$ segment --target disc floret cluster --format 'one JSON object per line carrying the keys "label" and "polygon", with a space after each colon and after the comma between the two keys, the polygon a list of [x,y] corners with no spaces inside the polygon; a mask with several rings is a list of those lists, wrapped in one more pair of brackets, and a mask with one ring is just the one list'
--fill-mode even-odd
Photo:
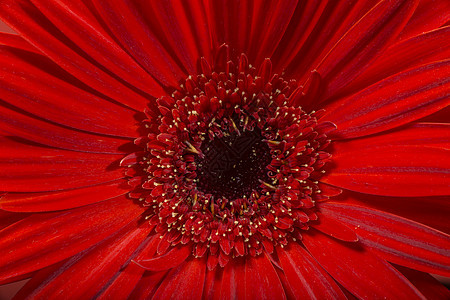
{"label": "disc floret cluster", "polygon": [[201,59],[201,74],[188,77],[172,95],[161,97],[145,111],[146,119],[142,121],[142,136],[134,141],[142,150],[131,154],[122,160],[121,165],[127,167],[126,174],[132,189],[129,196],[140,201],[147,208],[146,217],[160,235],[159,254],[180,244],[191,246],[194,257],[202,257],[208,254],[208,267],[223,266],[233,257],[249,255],[256,256],[264,251],[272,253],[275,245],[285,246],[291,240],[301,239],[302,231],[308,229],[308,222],[316,220],[315,203],[329,198],[317,180],[325,172],[323,168],[332,156],[325,151],[330,142],[326,133],[336,128],[332,123],[317,123],[322,111],[306,113],[297,103],[302,90],[294,80],[287,81],[278,74],[272,74],[271,60],[266,59],[258,70],[249,64],[246,55],[242,54],[235,61],[226,59],[212,67],[205,59]]}

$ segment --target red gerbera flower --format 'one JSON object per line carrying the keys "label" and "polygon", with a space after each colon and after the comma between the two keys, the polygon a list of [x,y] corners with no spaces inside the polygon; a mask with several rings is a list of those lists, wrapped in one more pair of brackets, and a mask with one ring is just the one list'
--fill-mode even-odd
{"label": "red gerbera flower", "polygon": [[251,299],[318,298],[450,298],[450,293],[427,273],[450,276],[449,198],[450,190],[450,127],[447,123],[450,88],[450,1],[379,1],[133,1],[7,0],[0,2],[0,17],[21,35],[0,34],[0,121],[1,125],[0,214],[0,284],[31,278],[19,292],[16,298],[110,298]]}

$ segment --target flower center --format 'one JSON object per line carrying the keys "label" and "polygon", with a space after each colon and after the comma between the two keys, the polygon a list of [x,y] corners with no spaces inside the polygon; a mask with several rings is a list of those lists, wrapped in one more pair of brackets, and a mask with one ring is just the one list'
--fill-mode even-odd
{"label": "flower center", "polygon": [[330,123],[317,123],[321,112],[305,113],[297,103],[301,90],[293,80],[287,81],[277,74],[271,74],[271,62],[267,58],[258,71],[248,63],[247,57],[243,54],[235,61],[218,62],[214,69],[202,58],[202,74],[189,76],[172,95],[159,98],[145,110],[147,118],[142,121],[142,136],[134,141],[143,150],[127,155],[120,164],[128,167],[126,172],[132,190],[128,196],[139,200],[147,209],[147,218],[161,237],[157,252],[161,254],[180,243],[192,248],[193,256],[201,257],[208,253],[208,267],[223,266],[233,257],[248,255],[256,256],[265,251],[271,253],[276,245],[284,246],[291,240],[299,239],[303,230],[308,229],[308,223],[317,219],[314,202],[329,199],[318,180],[323,172],[323,167],[331,156],[323,150],[330,144],[325,134],[336,127]]}
{"label": "flower center", "polygon": [[211,139],[208,137],[203,141],[200,149],[204,156],[197,156],[195,160],[197,168],[197,176],[196,183],[199,190],[206,194],[210,194],[217,198],[224,198],[233,201],[238,198],[249,197],[254,192],[261,192],[260,184],[260,180],[268,181],[267,167],[271,161],[270,149],[264,141],[264,138],[259,127],[251,131],[245,130],[244,127],[239,125],[239,120],[235,117],[231,117],[232,123],[228,119],[224,119],[221,123],[220,130],[216,136]]}

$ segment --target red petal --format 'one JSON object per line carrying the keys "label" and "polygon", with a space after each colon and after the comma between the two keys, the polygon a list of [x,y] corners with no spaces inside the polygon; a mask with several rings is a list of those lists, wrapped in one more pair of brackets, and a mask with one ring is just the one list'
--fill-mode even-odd
{"label": "red petal", "polygon": [[345,192],[345,199],[346,203],[354,204],[358,206],[365,206],[376,210],[383,211],[403,217],[434,228],[444,232],[450,235],[450,222],[448,222],[448,217],[450,214],[450,196],[434,197],[386,197],[349,192]]}
{"label": "red petal", "polygon": [[337,138],[352,138],[371,134],[391,129],[429,115],[449,105],[448,91],[450,87],[450,59],[421,66],[390,77],[363,90],[358,93],[335,102],[325,107],[326,113],[320,121],[330,121],[337,125],[337,129],[330,136]]}
{"label": "red petal", "polygon": [[32,0],[33,4],[67,37],[91,58],[121,79],[151,95],[157,96],[163,93],[160,85],[128,55],[102,27],[95,17],[82,2],[64,1],[52,1]]}
{"label": "red petal", "polygon": [[286,299],[286,296],[280,280],[272,264],[267,256],[263,254],[256,257],[248,257],[245,262],[245,279],[240,278],[239,280],[245,280],[245,286],[244,299]]}
{"label": "red petal", "polygon": [[126,194],[129,190],[126,180],[119,180],[79,189],[42,193],[9,193],[1,197],[0,198],[0,208],[7,211],[24,212],[41,212],[61,210],[74,208],[102,201]]}
{"label": "red petal", "polygon": [[298,298],[307,299],[347,299],[331,276],[327,274],[317,262],[313,259],[309,253],[296,243],[293,242],[283,249],[279,247],[277,249],[277,253],[287,280],[291,289]]}
{"label": "red petal", "polygon": [[[183,30],[187,33],[187,29],[189,28],[191,32],[193,40],[189,41],[198,48],[199,56],[205,57],[207,60],[211,61],[211,38],[210,29],[204,24],[207,24],[207,18],[203,1],[199,0],[194,0],[190,1],[188,6],[181,5],[184,1],[175,0],[173,7],[178,20],[182,23],[181,28]],[[197,62],[198,57],[194,58]],[[164,23],[162,26],[166,26]]]}
{"label": "red petal", "polygon": [[[208,26],[210,29],[212,47],[216,48],[225,43],[231,46],[238,53],[243,53],[251,55],[249,48],[252,43],[252,27],[257,25],[253,23],[260,21],[258,25],[263,26],[264,22],[263,21],[265,15],[270,7],[271,3],[267,3],[266,10],[262,10],[263,5],[259,5],[253,1],[241,2],[219,1],[205,1],[206,14],[208,18]],[[261,16],[261,18],[255,18],[255,14]],[[256,31],[254,34],[259,36],[260,32]]]}
{"label": "red petal", "polygon": [[144,275],[128,298],[129,299],[152,299],[152,297],[155,293],[158,288],[161,284],[162,281],[168,272],[169,271],[163,271],[161,272],[149,272]]}
{"label": "red petal", "polygon": [[2,257],[0,264],[0,280],[37,270],[72,256],[108,237],[116,232],[141,214],[144,210],[125,197],[115,199],[63,212],[35,214],[0,231],[0,250]]}
{"label": "red petal", "polygon": [[[105,241],[91,250],[89,249],[79,254],[74,256],[53,273],[43,280],[39,279],[40,283],[28,297],[42,299],[55,299],[64,295],[69,295],[75,299],[89,298],[93,298],[114,275],[118,273],[120,269],[129,259],[135,250],[143,241],[147,236],[151,228],[146,224],[138,228],[137,222],[133,222],[117,237],[109,239]],[[34,279],[29,282],[32,284]]]}
{"label": "red petal", "polygon": [[244,256],[245,252],[245,246],[243,240],[244,239],[240,236],[237,236],[235,239],[235,244],[234,246],[236,251],[239,256]]}
{"label": "red petal", "polygon": [[396,130],[368,137],[366,137],[349,141],[335,143],[336,147],[336,151],[357,151],[366,148],[370,149],[373,148],[385,147],[388,145],[426,147],[434,147],[444,149],[450,149],[450,124],[438,123],[417,123],[404,126]]}
{"label": "red petal", "polygon": [[450,57],[450,47],[449,43],[442,43],[442,41],[450,39],[450,26],[439,28],[432,31],[423,33],[419,35],[395,44],[385,51],[368,69],[339,93],[345,93],[347,94],[354,93],[366,87],[383,79],[408,69],[415,68],[421,65],[428,64],[438,61],[444,60]]}
{"label": "red petal", "polygon": [[33,276],[35,276],[36,272],[31,272],[29,273],[23,274],[19,276],[11,277],[5,280],[0,281],[0,290],[5,291],[3,290],[8,289],[8,286],[2,286],[12,283],[14,284],[11,286],[17,286],[15,287],[20,288],[20,285],[24,283],[20,283],[20,281],[27,279],[29,279]]}
{"label": "red petal", "polygon": [[[305,87],[303,93],[304,95],[302,100],[299,100],[300,104],[308,110],[315,105],[319,96],[323,93],[324,85],[323,79],[317,70],[312,70],[310,75],[306,81]],[[326,123],[333,124],[333,130],[337,127],[333,123],[329,122],[324,122],[320,124]]]}
{"label": "red petal", "polygon": [[23,50],[40,54],[39,50],[38,50],[26,41],[20,36],[16,34],[8,33],[4,32],[0,32],[0,45],[4,45],[15,48]]}
{"label": "red petal", "polygon": [[207,260],[207,267],[209,271],[211,271],[215,269],[218,263],[218,261],[219,259],[217,254],[211,255],[213,254],[209,254]]}
{"label": "red petal", "polygon": [[192,252],[192,247],[183,245],[178,247],[173,247],[170,251],[160,256],[154,257],[151,259],[137,260],[134,262],[146,270],[155,271],[160,271],[175,268],[186,260]]}
{"label": "red petal", "polygon": [[338,42],[318,66],[317,70],[328,84],[326,95],[333,95],[335,91],[351,82],[356,77],[368,66],[371,61],[393,41],[405,25],[413,13],[417,5],[418,1],[410,1],[400,0],[398,1],[381,1],[375,6],[350,29]]}
{"label": "red petal", "polygon": [[[135,288],[141,279],[145,271],[145,270],[133,263],[129,263],[124,269],[120,271],[118,275],[114,277],[114,280],[110,283],[106,289],[102,290],[101,294],[98,297],[98,299],[127,299]],[[159,235],[153,235],[148,238],[143,244],[147,243],[143,249],[138,254],[135,259],[141,259],[147,256],[153,256],[156,250],[157,242],[159,239]],[[134,297],[129,299],[135,299]]]}
{"label": "red petal", "polygon": [[123,167],[128,166],[130,166],[136,164],[142,159],[143,155],[145,155],[145,152],[135,152],[128,154],[128,155],[121,159],[119,165]]}
{"label": "red petal", "polygon": [[241,258],[235,258],[230,260],[230,261],[224,268],[216,269],[217,270],[213,292],[213,296],[210,298],[217,299],[239,299],[244,297],[245,285],[245,259]]}
{"label": "red petal", "polygon": [[[155,1],[149,2],[144,5],[136,5],[142,13],[152,18],[147,19],[148,25],[159,39],[160,41],[164,40],[164,45],[167,49],[171,49],[181,62],[188,74],[196,74],[196,63],[199,57],[204,56],[198,50],[196,41],[192,35],[190,28],[190,23],[200,22],[202,20],[187,20],[184,12],[183,3],[180,1],[175,1]],[[208,40],[210,36],[202,36],[203,39]]]}
{"label": "red petal", "polygon": [[17,213],[5,211],[0,209],[0,230],[1,230],[9,226],[10,225],[15,223],[29,216],[30,214],[21,213]]}
{"label": "red petal", "polygon": [[421,0],[416,10],[411,18],[397,39],[405,39],[442,26],[450,20],[450,3],[447,1]]}
{"label": "red petal", "polygon": [[398,216],[365,207],[358,206],[341,203],[328,203],[319,204],[323,214],[329,215],[339,220],[348,226],[352,226],[360,238],[362,243],[376,250],[385,259],[398,264],[403,265],[426,272],[450,276],[450,254],[448,250],[450,247],[450,236],[434,229]]}
{"label": "red petal", "polygon": [[27,296],[33,293],[34,290],[45,280],[52,274],[68,261],[68,259],[62,261],[42,269],[33,273],[32,276],[29,276],[30,280],[27,281],[18,292],[18,293],[15,294],[13,299],[27,299]]}
{"label": "red petal", "polygon": [[318,217],[318,220],[307,224],[318,230],[330,236],[343,241],[352,242],[357,242],[358,238],[354,231],[350,228],[344,224],[335,219],[331,218],[326,214],[317,213]]}
{"label": "red petal", "polygon": [[[115,100],[139,111],[143,110],[147,101],[144,97],[135,92],[109,73],[105,71],[103,67],[93,63],[92,58],[86,59],[84,51],[80,51],[75,41],[71,41],[54,25],[34,6],[31,3],[10,0],[0,2],[0,17],[15,30],[21,34],[25,39],[68,72],[92,88]],[[161,87],[158,90],[158,85],[154,85],[154,91],[151,95],[160,96],[165,94]],[[83,35],[90,27],[86,26],[87,29],[83,29]],[[114,65],[109,62],[108,66]],[[103,40],[100,45],[106,42]],[[68,17],[64,17],[65,22]]]}
{"label": "red petal", "polygon": [[450,299],[450,290],[443,285],[431,275],[414,270],[399,266],[394,266],[425,296],[429,300],[435,300]]}
{"label": "red petal", "polygon": [[36,116],[56,123],[81,130],[103,134],[130,137],[136,137],[136,121],[133,116],[136,112],[85,91],[85,86],[61,69],[53,62],[41,55],[0,47],[0,83],[1,99],[10,104],[9,108],[16,111],[23,110]]}
{"label": "red petal", "polygon": [[350,244],[339,242],[315,231],[310,231],[309,234],[303,234],[303,242],[307,249],[323,268],[336,280],[357,297],[363,299],[377,299],[381,298],[390,299],[422,299],[423,297],[415,288],[413,285],[388,263],[374,255],[364,248],[356,247],[354,243]]}
{"label": "red petal", "polygon": [[[220,269],[218,268],[211,271],[208,270],[206,271],[204,289],[203,294],[201,300],[206,300],[213,299],[214,292],[218,290],[213,286],[218,282],[220,275],[217,275],[218,271],[222,271],[224,269]],[[225,267],[225,268],[229,266],[229,264]]]}
{"label": "red petal", "polygon": [[193,258],[192,260],[186,261],[178,267],[169,271],[169,272],[156,292],[154,296],[155,299],[201,299],[205,279],[206,269],[206,255],[202,258]]}
{"label": "red petal", "polygon": [[0,190],[15,192],[51,191],[93,185],[104,182],[115,180],[123,177],[123,170],[115,166],[114,161],[122,157],[119,155],[95,154],[67,151],[33,146],[14,141],[11,139],[0,137]]}
{"label": "red petal", "polygon": [[281,270],[281,266],[279,270],[279,268],[275,268],[276,271],[281,282],[282,282],[283,288],[285,292],[287,300],[288,299],[297,299],[296,295],[292,289],[287,279],[287,277],[285,273]]}
{"label": "red petal", "polygon": [[30,116],[2,106],[0,106],[0,127],[3,135],[9,135],[19,137],[30,141],[49,146],[64,149],[94,153],[106,153],[113,154],[124,153],[123,145],[132,141],[130,139],[102,136],[83,132],[56,125]]}
{"label": "red petal", "polygon": [[296,78],[301,77],[300,82],[304,82],[308,73],[315,68],[324,57],[351,27],[363,17],[378,1],[368,0],[362,0],[360,1],[336,1],[326,2],[322,1],[300,2],[283,39],[281,43],[284,47],[278,47],[275,57],[279,59],[281,64],[279,70],[286,69],[287,74],[292,75]]}
{"label": "red petal", "polygon": [[231,245],[231,241],[227,238],[229,237],[224,237],[219,239],[219,244],[224,254],[229,255],[232,249]]}
{"label": "red petal", "polygon": [[450,106],[447,106],[439,111],[434,113],[419,120],[421,122],[444,123],[447,123],[448,121],[448,117],[450,114]]}
{"label": "red petal", "polygon": [[[260,14],[256,18],[262,18],[265,22],[258,27],[258,30],[252,29],[253,31],[250,38],[257,42],[249,44],[252,49],[247,53],[252,57],[254,57],[254,62],[259,63],[265,59],[272,56],[272,55],[278,46],[294,14],[298,1],[289,0],[291,1],[274,1],[273,3],[275,7],[261,11],[262,14],[267,13],[268,15],[266,18]],[[228,6],[228,0],[223,2]],[[242,30],[237,30],[238,34]]]}
{"label": "red petal", "polygon": [[[279,70],[286,68],[286,67],[300,50],[316,25],[322,14],[327,15],[324,11],[327,7],[327,3],[322,1],[311,1],[309,2],[304,2],[303,5],[297,5],[292,18],[285,34],[281,42],[282,46],[277,48],[272,58],[277,62],[279,61]],[[331,21],[332,18],[327,18],[325,19]],[[329,6],[333,6],[331,2]],[[337,8],[331,7],[335,10]]]}
{"label": "red petal", "polygon": [[342,189],[337,188],[330,185],[319,182],[318,185],[319,188],[321,192],[321,195],[329,197],[334,197],[339,195],[342,194]]}
{"label": "red petal", "polygon": [[449,161],[450,150],[428,147],[419,147],[420,143],[415,146],[392,145],[384,144],[368,148],[355,149],[350,141],[349,142],[335,143],[336,148],[333,157],[334,167],[320,180],[326,183],[354,191],[370,194],[392,196],[415,196],[448,195],[450,191],[450,159]]}
{"label": "red petal", "polygon": [[178,86],[180,80],[184,79],[187,75],[174,60],[172,54],[166,49],[162,43],[164,37],[157,37],[143,15],[143,11],[138,8],[135,3],[131,3],[131,1],[100,1],[96,0],[92,2],[103,19],[116,38],[133,57],[138,62],[156,79],[164,85],[173,87]]}

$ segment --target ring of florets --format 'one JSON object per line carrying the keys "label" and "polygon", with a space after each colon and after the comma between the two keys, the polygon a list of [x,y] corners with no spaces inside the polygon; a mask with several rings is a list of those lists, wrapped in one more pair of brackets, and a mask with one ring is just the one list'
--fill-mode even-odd
{"label": "ring of florets", "polygon": [[[328,197],[321,195],[320,184],[317,180],[324,171],[323,167],[330,158],[330,154],[324,151],[329,143],[326,134],[333,126],[328,123],[318,123],[317,119],[321,112],[306,113],[293,102],[297,87],[295,81],[286,82],[280,75],[271,74],[271,62],[267,58],[258,71],[247,63],[246,55],[241,55],[236,67],[230,60],[222,72],[213,71],[206,60],[202,59],[202,74],[188,77],[171,96],[165,96],[156,100],[156,106],[145,110],[146,119],[142,121],[144,134],[134,142],[143,149],[125,157],[121,164],[128,167],[129,184],[132,188],[130,197],[138,199],[147,207],[147,218],[161,236],[159,253],[180,243],[192,245],[194,257],[203,257],[206,253],[217,258],[218,263],[223,266],[232,256],[259,255],[264,249],[271,254],[275,245],[285,246],[289,240],[301,239],[301,231],[307,229],[309,221],[317,219],[313,204]],[[221,193],[214,191],[212,184],[201,184],[207,180],[202,162],[208,158],[208,145],[217,140],[237,139],[247,134],[256,137],[258,144],[252,148],[254,159],[260,163],[257,181],[251,188],[229,191],[223,188]]]}

